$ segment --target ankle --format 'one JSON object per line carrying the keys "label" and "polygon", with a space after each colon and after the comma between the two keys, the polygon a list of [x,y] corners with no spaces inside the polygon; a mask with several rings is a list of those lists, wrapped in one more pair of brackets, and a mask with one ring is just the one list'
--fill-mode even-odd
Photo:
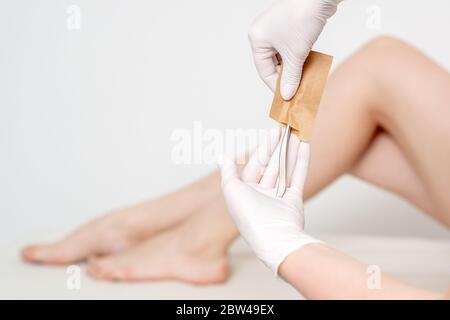
{"label": "ankle", "polygon": [[231,219],[225,211],[217,211],[216,205],[214,204],[204,208],[201,212],[196,213],[182,226],[189,241],[185,241],[181,244],[185,249],[194,254],[225,254],[232,243],[239,235]]}

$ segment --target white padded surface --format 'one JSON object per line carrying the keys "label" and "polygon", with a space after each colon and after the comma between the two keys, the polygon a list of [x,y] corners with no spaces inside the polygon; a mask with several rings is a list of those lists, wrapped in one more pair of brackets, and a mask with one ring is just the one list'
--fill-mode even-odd
{"label": "white padded surface", "polygon": [[[42,266],[30,265],[21,261],[17,253],[19,245],[10,246],[1,250],[0,263],[0,298],[61,299],[301,299],[298,293],[281,280],[277,279],[251,254],[241,240],[233,246],[231,259],[232,275],[228,282],[222,285],[202,286],[193,286],[175,282],[166,281],[142,283],[111,283],[94,281],[83,272],[80,290],[67,290],[66,285],[66,267]],[[383,271],[415,285],[440,292],[445,292],[450,285],[450,240],[441,240],[410,238],[400,238],[357,236],[320,236],[329,244],[367,263],[379,265]]]}

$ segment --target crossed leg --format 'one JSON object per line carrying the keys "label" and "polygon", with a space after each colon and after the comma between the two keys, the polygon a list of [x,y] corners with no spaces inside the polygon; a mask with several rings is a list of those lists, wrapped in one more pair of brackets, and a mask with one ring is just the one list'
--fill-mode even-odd
{"label": "crossed leg", "polygon": [[450,182],[450,169],[446,159],[450,154],[450,128],[448,121],[450,114],[450,79],[449,74],[409,45],[393,38],[381,37],[367,44],[346,61],[333,73],[326,88],[313,132],[311,144],[311,166],[306,188],[306,198],[310,197],[322,189],[342,173],[350,173],[382,188],[402,196],[443,224],[450,226],[450,200],[446,195]]}
{"label": "crossed leg", "polygon": [[[450,156],[450,127],[447,120],[450,116],[450,78],[448,74],[413,48],[397,40],[384,37],[370,42],[342,64],[329,79],[316,121],[311,142],[311,166],[305,189],[306,201],[343,174],[349,173],[405,198],[439,221],[450,226],[450,198],[445,194],[450,186],[450,168],[445,162]],[[89,258],[88,272],[96,278],[134,281],[171,278],[196,283],[223,282],[228,276],[227,248],[238,235],[228,216],[220,190],[219,174],[215,172],[193,184],[165,197],[107,216],[85,226],[55,244],[29,247],[23,250],[24,259],[46,263],[68,263]]]}

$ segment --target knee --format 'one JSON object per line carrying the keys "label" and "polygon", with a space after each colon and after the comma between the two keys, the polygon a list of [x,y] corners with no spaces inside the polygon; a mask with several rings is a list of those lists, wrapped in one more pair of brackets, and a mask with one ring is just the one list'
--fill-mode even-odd
{"label": "knee", "polygon": [[383,51],[390,50],[406,45],[403,41],[395,37],[387,35],[382,35],[374,38],[364,45],[362,49],[368,51],[379,50]]}
{"label": "knee", "polygon": [[399,67],[405,65],[405,51],[407,56],[413,48],[397,38],[389,36],[380,36],[365,44],[344,62],[342,63],[341,67],[336,70],[340,80],[341,86],[347,87],[350,92],[360,91],[366,99],[372,98],[374,106],[381,103],[379,100],[382,95],[381,91],[390,89],[386,85],[392,81],[392,73]]}
{"label": "knee", "polygon": [[366,71],[368,69],[375,72],[390,70],[394,66],[402,63],[409,54],[415,50],[412,46],[401,40],[392,36],[382,35],[384,36],[379,36],[371,40],[360,48],[355,54],[354,57],[355,63],[364,65]]}
{"label": "knee", "polygon": [[355,77],[365,79],[370,78],[367,76],[376,73],[385,69],[386,66],[381,64],[389,63],[400,49],[409,46],[402,41],[394,37],[383,35],[384,36],[379,36],[371,40],[365,44],[344,61],[339,69],[345,69],[345,74],[351,74]]}

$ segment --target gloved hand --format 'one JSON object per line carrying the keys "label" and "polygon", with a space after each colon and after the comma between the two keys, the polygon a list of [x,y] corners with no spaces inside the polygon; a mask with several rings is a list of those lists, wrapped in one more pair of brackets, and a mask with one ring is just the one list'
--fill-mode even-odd
{"label": "gloved hand", "polygon": [[283,72],[280,86],[281,96],[286,100],[290,100],[296,92],[300,82],[303,65],[313,45],[322,31],[327,21],[337,10],[337,5],[343,0],[277,0],[271,7],[260,15],[253,23],[249,32],[249,38],[256,67],[261,78],[275,92],[278,75],[275,55],[279,54],[283,62]]}
{"label": "gloved hand", "polygon": [[279,140],[280,132],[271,133],[270,138],[260,145],[249,161],[242,174],[242,178],[239,178],[235,162],[225,157],[221,162],[222,187],[226,203],[233,220],[244,238],[259,258],[276,274],[279,266],[289,254],[305,244],[319,242],[303,232],[304,221],[302,197],[304,184],[308,168],[309,158],[309,144],[300,141],[295,135],[291,134],[288,147],[287,166],[287,188],[285,193],[281,198],[276,197],[276,185],[278,174],[278,154],[280,146]]}

